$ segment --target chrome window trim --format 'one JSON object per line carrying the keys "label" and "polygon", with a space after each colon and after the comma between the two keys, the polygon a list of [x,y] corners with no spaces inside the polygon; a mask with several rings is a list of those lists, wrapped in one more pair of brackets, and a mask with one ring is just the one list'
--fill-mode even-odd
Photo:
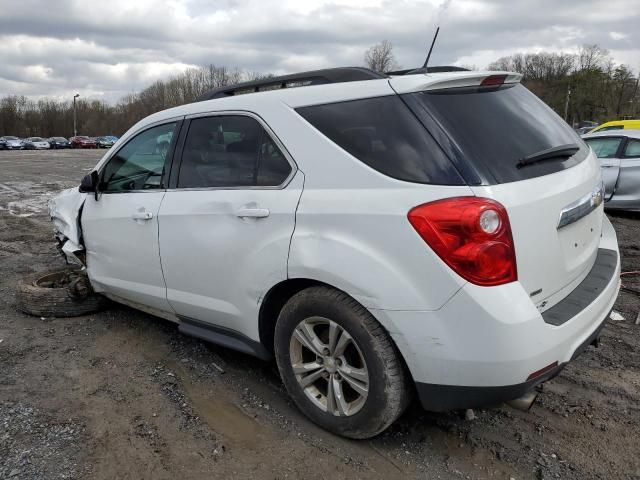
{"label": "chrome window trim", "polygon": [[561,211],[557,228],[558,230],[566,226],[576,222],[596,209],[603,203],[604,197],[604,183],[600,182],[593,190],[576,201],[570,204]]}

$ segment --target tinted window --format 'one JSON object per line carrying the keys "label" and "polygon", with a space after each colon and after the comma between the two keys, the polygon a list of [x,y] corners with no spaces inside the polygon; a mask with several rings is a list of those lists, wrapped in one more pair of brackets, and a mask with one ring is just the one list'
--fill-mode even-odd
{"label": "tinted window", "polygon": [[291,172],[291,166],[259,122],[249,116],[217,116],[195,119],[191,121],[184,147],[178,181],[178,188],[198,188],[260,186],[277,186],[282,184]]}
{"label": "tinted window", "polygon": [[[435,119],[453,141],[466,161],[470,162],[486,176],[489,183],[505,183],[548,174],[573,166],[586,158],[588,150],[575,131],[539,99],[524,87],[519,85],[481,91],[476,88],[450,89],[410,94],[406,95],[408,103],[415,109],[417,114]],[[573,157],[535,163],[521,168],[517,164],[523,158],[541,151],[567,144],[577,144],[582,148]]]}
{"label": "tinted window", "polygon": [[594,138],[584,139],[587,143],[593,150],[595,154],[598,158],[615,158],[622,139],[621,137],[604,137],[602,138]]}
{"label": "tinted window", "polygon": [[630,139],[629,139],[627,144],[625,147],[624,154],[622,154],[626,157],[640,157],[640,140]]}
{"label": "tinted window", "polygon": [[462,180],[452,164],[422,125],[406,106],[399,97],[390,96],[299,108],[295,110],[323,134],[357,159],[378,171],[393,178],[413,182],[435,184],[463,184]]}
{"label": "tinted window", "polygon": [[165,159],[168,152],[175,129],[177,123],[170,123],[151,128],[140,133],[124,145],[108,162],[102,172],[102,179],[101,190],[108,192],[118,192],[136,190],[156,189],[161,188],[161,182],[164,171]]}
{"label": "tinted window", "polygon": [[603,131],[615,130],[619,130],[624,129],[624,126],[622,125],[616,125],[612,126],[609,126],[601,128],[600,128],[597,130],[598,132]]}

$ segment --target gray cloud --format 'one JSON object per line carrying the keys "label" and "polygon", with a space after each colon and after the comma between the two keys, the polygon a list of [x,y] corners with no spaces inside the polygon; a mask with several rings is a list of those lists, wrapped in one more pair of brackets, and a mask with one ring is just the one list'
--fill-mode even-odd
{"label": "gray cloud", "polygon": [[421,65],[436,24],[441,25],[441,33],[431,61],[435,64],[472,64],[482,67],[498,57],[520,51],[552,50],[574,52],[584,43],[596,43],[610,50],[616,62],[630,64],[636,71],[640,65],[640,10],[636,0],[569,0],[561,2],[554,0],[421,0],[319,0],[302,2],[293,0],[135,0],[90,1],[86,0],[0,0],[0,95],[23,94],[35,97],[49,95],[65,97],[78,90],[83,96],[115,101],[123,95],[143,88],[157,78],[164,78],[193,66],[211,63],[255,71],[281,73],[332,66],[362,64],[364,50],[385,38],[393,42],[399,63],[407,67]]}

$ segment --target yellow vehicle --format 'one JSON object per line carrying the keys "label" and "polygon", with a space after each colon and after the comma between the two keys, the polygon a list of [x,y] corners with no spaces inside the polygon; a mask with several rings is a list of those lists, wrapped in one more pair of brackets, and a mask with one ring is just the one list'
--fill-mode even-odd
{"label": "yellow vehicle", "polygon": [[595,128],[588,133],[600,132],[610,130],[633,129],[640,129],[640,120],[617,120],[604,123]]}

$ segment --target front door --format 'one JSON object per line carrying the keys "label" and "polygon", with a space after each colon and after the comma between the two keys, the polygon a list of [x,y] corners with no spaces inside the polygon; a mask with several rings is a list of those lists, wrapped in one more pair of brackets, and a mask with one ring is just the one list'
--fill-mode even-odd
{"label": "front door", "polygon": [[229,114],[190,119],[183,128],[187,130],[175,187],[168,190],[160,210],[160,249],[169,302],[177,314],[237,331],[255,339],[256,323],[260,301],[270,287],[287,278],[287,262],[290,240],[294,229],[296,208],[303,186],[302,173],[295,170],[295,165],[256,117],[246,114]]}
{"label": "front door", "polygon": [[84,241],[87,251],[87,264],[88,272],[95,289],[141,305],[164,311],[171,312],[166,296],[165,286],[160,263],[158,237],[158,213],[165,191],[163,183],[166,162],[175,140],[178,121],[149,128],[135,136],[118,150],[100,170],[100,192],[97,200],[91,195],[86,200],[81,218]]}

